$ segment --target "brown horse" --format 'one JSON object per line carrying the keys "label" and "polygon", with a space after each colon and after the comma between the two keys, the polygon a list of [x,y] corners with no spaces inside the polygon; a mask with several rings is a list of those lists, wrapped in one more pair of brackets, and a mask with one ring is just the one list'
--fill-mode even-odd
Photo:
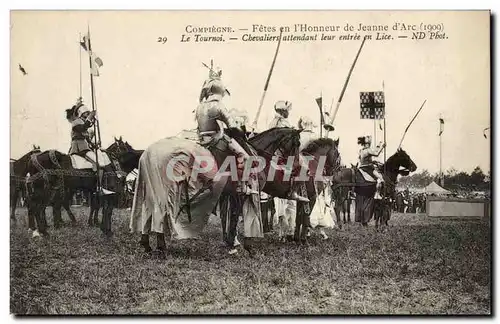
{"label": "brown horse", "polygon": [[407,175],[411,172],[415,171],[417,167],[410,157],[403,149],[399,148],[395,154],[388,158],[385,164],[381,166],[382,172],[385,182],[382,188],[382,199],[374,199],[376,188],[376,181],[367,181],[356,167],[350,168],[344,168],[340,170],[334,175],[332,183],[332,190],[336,190],[340,186],[354,187],[356,195],[356,221],[362,223],[365,227],[375,213],[376,227],[380,224],[386,225],[390,217],[391,206],[395,196],[395,189],[398,175]]}

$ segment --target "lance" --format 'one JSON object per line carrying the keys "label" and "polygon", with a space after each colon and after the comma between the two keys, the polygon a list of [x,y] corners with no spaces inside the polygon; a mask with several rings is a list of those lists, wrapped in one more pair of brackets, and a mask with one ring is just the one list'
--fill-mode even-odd
{"label": "lance", "polygon": [[283,28],[280,28],[280,33],[278,42],[274,57],[267,78],[264,88],[264,91],[261,98],[256,116],[252,125],[252,132],[254,132],[256,128],[258,119],[259,119],[265,96],[266,95],[270,80],[274,67],[279,50],[280,45],[281,43]]}
{"label": "lance", "polygon": [[81,56],[82,51],[82,47],[80,41],[81,43],[82,37],[80,32],[79,34],[79,42],[78,46],[79,50],[79,97],[82,98],[82,54]]}
{"label": "lance", "polygon": [[[90,29],[88,25],[88,35],[87,33],[88,41],[88,49],[89,57],[90,73],[91,95],[91,99],[92,111],[97,111],[95,100],[94,85],[92,63],[92,51],[91,46]],[[100,168],[98,159],[98,155],[99,145],[101,141],[100,134],[99,122],[97,118],[95,118],[94,125],[94,131],[95,153],[96,158],[97,180],[97,186],[102,187],[100,182],[99,171]]]}
{"label": "lance", "polygon": [[407,132],[409,128],[420,112],[424,106],[426,102],[426,100],[425,99],[420,108],[410,122],[406,128],[403,134],[402,138],[398,147],[399,148],[401,148],[402,143]]}
{"label": "lance", "polygon": [[[330,125],[333,125],[336,115],[338,111],[346,89],[355,65],[361,52],[361,51],[366,40],[366,37],[364,37],[361,45],[359,49],[352,65],[348,73],[348,75],[345,82],[343,87],[336,105],[336,108],[330,122]],[[331,115],[331,111],[333,107],[333,102],[332,100],[332,105],[330,106],[329,115]],[[328,136],[328,131],[327,129],[326,136],[327,138]]]}

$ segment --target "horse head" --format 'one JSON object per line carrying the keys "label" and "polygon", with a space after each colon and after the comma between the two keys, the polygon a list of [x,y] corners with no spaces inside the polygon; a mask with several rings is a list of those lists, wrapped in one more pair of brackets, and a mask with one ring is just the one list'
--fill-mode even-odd
{"label": "horse head", "polygon": [[[333,140],[329,138],[321,138],[310,141],[307,145],[301,152],[301,154],[314,157],[314,161],[318,161],[323,158],[325,159],[325,168],[322,174],[326,176],[332,176],[336,170],[340,169],[341,162],[341,158],[338,149],[339,140]],[[311,168],[313,173],[315,173],[314,166]]]}
{"label": "horse head", "polygon": [[279,149],[286,156],[294,155],[297,153],[300,146],[300,136],[301,130],[284,127],[279,127],[277,128],[272,128],[257,134],[249,139],[249,142],[254,148],[271,156]]}
{"label": "horse head", "polygon": [[122,136],[118,138],[114,137],[114,143],[109,146],[105,151],[113,155],[119,155],[134,151],[133,147],[127,142],[129,141],[123,141]]}
{"label": "horse head", "polygon": [[387,165],[391,165],[392,169],[399,174],[405,176],[412,172],[416,171],[417,167],[416,165],[410,157],[402,148],[398,148],[397,152],[387,160]]}
{"label": "horse head", "polygon": [[32,155],[41,153],[40,146],[35,145],[33,144],[31,150],[18,159],[13,161],[13,170],[16,175],[22,176],[26,175],[28,166],[28,164]]}

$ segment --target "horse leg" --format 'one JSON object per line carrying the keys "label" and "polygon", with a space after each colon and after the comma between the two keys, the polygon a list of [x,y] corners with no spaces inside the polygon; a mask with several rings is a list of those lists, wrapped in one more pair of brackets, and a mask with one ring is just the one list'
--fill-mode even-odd
{"label": "horse leg", "polygon": [[39,200],[37,200],[34,204],[34,216],[36,223],[36,225],[33,232],[33,237],[37,237],[41,234],[45,236],[48,236],[47,229],[47,225],[45,212],[46,204],[43,198]]}
{"label": "horse leg", "polygon": [[53,217],[54,228],[60,228],[62,225],[61,206],[62,208],[61,203],[58,198],[59,197],[55,197],[54,201],[52,205]]}
{"label": "horse leg", "polygon": [[27,206],[28,208],[28,222],[29,230],[34,231],[36,230],[36,205],[31,196],[30,201]]}
{"label": "horse leg", "polygon": [[101,230],[107,237],[111,237],[113,233],[112,234],[111,226],[113,205],[109,198],[107,199],[106,199],[103,205],[103,216],[101,224]]}
{"label": "horse leg", "polygon": [[164,258],[166,257],[166,248],[165,237],[164,233],[156,233],[157,242],[158,256],[163,259]]}
{"label": "horse leg", "polygon": [[306,244],[308,243],[307,238],[308,229],[310,228],[310,225],[308,221],[308,217],[307,213],[304,212],[302,215],[301,224],[302,225],[301,232],[301,242],[302,244]]}
{"label": "horse leg", "polygon": [[[229,245],[228,234],[228,229],[227,231],[228,224],[228,220],[229,218],[227,213],[229,212],[228,205],[227,196],[223,193],[220,198],[218,203],[220,208],[219,216],[220,218],[222,230],[222,236],[223,242],[224,242],[228,245]],[[216,212],[217,204],[214,208],[213,213],[216,214]]]}
{"label": "horse leg", "polygon": [[13,193],[11,199],[11,217],[10,215],[11,220],[15,222],[16,221],[15,212],[17,205],[18,198],[19,194],[19,190],[16,188]]}
{"label": "horse leg", "polygon": [[78,222],[77,221],[75,217],[70,208],[70,202],[72,195],[69,191],[65,196],[62,205],[63,207],[66,211],[73,225],[74,225]]}
{"label": "horse leg", "polygon": [[301,208],[302,208],[302,203],[297,201],[296,210],[295,225],[294,236],[293,238],[295,242],[299,242],[300,241],[300,237],[301,221],[301,217],[303,212]]}
{"label": "horse leg", "polygon": [[89,199],[88,201],[90,209],[89,213],[88,222],[88,226],[90,227],[94,226],[93,219],[94,208],[95,201],[94,203],[95,198],[94,195],[90,194],[89,195]]}
{"label": "horse leg", "polygon": [[[334,209],[334,211],[336,215],[337,226],[340,228],[338,229],[342,229],[342,221],[340,213],[341,215],[341,210],[337,204],[336,202]],[[345,219],[344,217],[344,221],[345,223]]]}
{"label": "horse leg", "polygon": [[267,202],[262,202],[260,203],[262,219],[263,227],[263,233],[269,233],[270,229],[269,228],[269,221],[268,214],[269,214],[268,210],[268,206]]}
{"label": "horse leg", "polygon": [[149,234],[141,234],[141,238],[139,244],[144,247],[144,252],[148,254],[150,254],[152,251],[152,249],[150,245],[149,238]]}

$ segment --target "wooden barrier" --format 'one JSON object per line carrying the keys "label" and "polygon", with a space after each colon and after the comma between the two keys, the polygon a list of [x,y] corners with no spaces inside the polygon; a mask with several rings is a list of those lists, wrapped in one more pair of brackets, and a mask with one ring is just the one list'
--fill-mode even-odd
{"label": "wooden barrier", "polygon": [[427,215],[431,217],[452,218],[489,218],[490,214],[490,201],[483,199],[472,199],[450,198],[428,196],[426,204]]}

